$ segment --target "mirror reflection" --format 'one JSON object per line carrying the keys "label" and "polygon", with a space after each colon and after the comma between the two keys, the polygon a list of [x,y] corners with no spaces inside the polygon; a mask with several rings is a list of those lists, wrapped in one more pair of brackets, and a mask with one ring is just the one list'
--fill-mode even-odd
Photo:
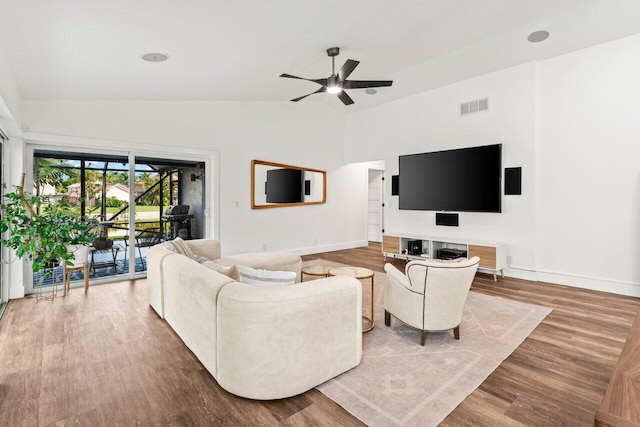
{"label": "mirror reflection", "polygon": [[312,169],[296,166],[257,160],[252,160],[252,209],[268,208],[314,204],[326,203],[326,171]]}

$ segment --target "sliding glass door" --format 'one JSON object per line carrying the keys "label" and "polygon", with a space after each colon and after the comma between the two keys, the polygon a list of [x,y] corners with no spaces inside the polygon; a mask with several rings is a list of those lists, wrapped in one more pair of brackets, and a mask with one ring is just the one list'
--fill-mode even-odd
{"label": "sliding glass door", "polygon": [[[37,194],[46,197],[52,203],[64,203],[76,211],[81,216],[88,216],[100,222],[100,235],[89,248],[89,276],[91,283],[116,279],[146,276],[146,255],[149,247],[179,236],[186,239],[204,236],[204,187],[205,161],[175,160],[126,154],[75,153],[41,149],[35,149],[33,153],[33,166],[34,189]],[[33,289],[51,287],[56,276],[51,279],[35,273],[32,281]],[[83,280],[82,271],[71,273],[72,285]]]}
{"label": "sliding glass door", "polygon": [[[4,311],[5,306],[8,301],[8,290],[4,278],[4,248],[2,244],[0,244],[0,318]],[[0,132],[0,182],[4,182],[4,166],[3,161],[4,157],[3,152],[4,154],[4,140],[2,132]],[[0,186],[0,199],[3,198],[4,191]]]}

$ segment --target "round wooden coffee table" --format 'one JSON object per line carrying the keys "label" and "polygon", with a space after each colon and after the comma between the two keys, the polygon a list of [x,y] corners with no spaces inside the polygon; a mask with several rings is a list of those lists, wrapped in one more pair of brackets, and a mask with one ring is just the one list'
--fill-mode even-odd
{"label": "round wooden coffee table", "polygon": [[370,326],[362,331],[364,333],[371,331],[375,326],[374,319],[374,272],[370,269],[359,267],[339,267],[337,268],[332,268],[328,271],[330,276],[348,276],[353,277],[359,280],[362,279],[371,279],[371,308],[370,317],[362,316],[362,318],[370,323]]}
{"label": "round wooden coffee table", "polygon": [[305,274],[310,276],[323,277],[328,277],[330,276],[329,272],[332,268],[327,266],[321,265],[312,265],[301,268],[301,282],[303,282]]}

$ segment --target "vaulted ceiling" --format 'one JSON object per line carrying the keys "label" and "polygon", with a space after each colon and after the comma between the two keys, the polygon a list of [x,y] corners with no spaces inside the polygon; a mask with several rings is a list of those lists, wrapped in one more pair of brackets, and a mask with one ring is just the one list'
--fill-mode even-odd
{"label": "vaulted ceiling", "polygon": [[[326,0],[322,1],[282,0],[186,0],[107,0],[0,0],[0,41],[24,100],[203,100],[226,101],[284,101],[316,90],[318,86],[310,82],[278,78],[282,72],[312,78],[328,77],[332,63],[324,50],[337,45],[342,51],[335,61],[338,68],[348,57],[362,62],[350,77],[356,79],[394,79],[393,87],[379,89],[377,95],[368,95],[359,89],[348,92],[357,103],[347,108],[333,96],[326,94],[315,95],[300,102],[323,102],[337,109],[353,111],[502,68],[549,57],[640,32],[640,0],[405,0]],[[536,30],[548,30],[552,35],[544,42],[535,44],[527,42],[527,35]],[[160,63],[145,62],[140,57],[149,51],[168,54],[170,60]]]}

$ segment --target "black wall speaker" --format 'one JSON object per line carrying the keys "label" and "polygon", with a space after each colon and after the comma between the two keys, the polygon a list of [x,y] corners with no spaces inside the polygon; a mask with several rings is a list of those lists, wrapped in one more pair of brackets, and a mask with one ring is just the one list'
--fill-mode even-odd
{"label": "black wall speaker", "polygon": [[459,226],[459,215],[456,213],[436,213],[436,225],[449,226]]}
{"label": "black wall speaker", "polygon": [[394,195],[399,195],[399,175],[393,175],[392,178],[392,187],[391,194]]}
{"label": "black wall speaker", "polygon": [[505,195],[521,195],[521,189],[522,167],[515,167],[513,168],[505,168],[505,189],[504,191]]}

